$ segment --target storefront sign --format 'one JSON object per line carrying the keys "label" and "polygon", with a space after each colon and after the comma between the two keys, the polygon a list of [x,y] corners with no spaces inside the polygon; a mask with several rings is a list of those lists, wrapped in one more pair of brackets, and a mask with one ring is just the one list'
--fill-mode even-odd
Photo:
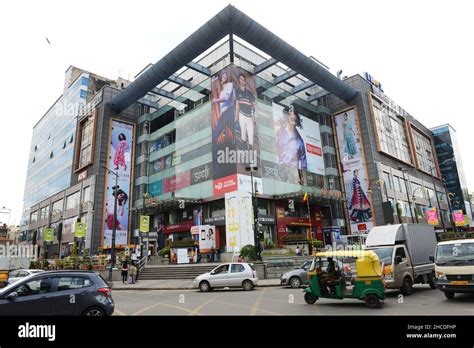
{"label": "storefront sign", "polygon": [[214,196],[218,196],[226,193],[236,191],[238,187],[237,175],[235,174],[226,177],[214,180],[214,186],[213,193],[214,191]]}
{"label": "storefront sign", "polygon": [[225,216],[215,216],[217,217],[213,217],[205,218],[203,223],[217,226],[221,226],[225,225]]}
{"label": "storefront sign", "polygon": [[275,216],[271,215],[259,215],[258,218],[258,222],[262,224],[263,225],[275,225]]}
{"label": "storefront sign", "polygon": [[184,172],[165,179],[163,179],[163,192],[166,193],[175,191],[189,186],[190,184],[190,172]]}
{"label": "storefront sign", "polygon": [[193,225],[193,221],[191,220],[189,221],[183,222],[171,225],[165,225],[164,228],[164,233],[172,233],[177,232],[190,231],[190,230]]}
{"label": "storefront sign", "polygon": [[437,211],[435,207],[429,208],[430,207],[426,208],[425,208],[427,219],[429,224],[432,225],[437,225],[439,224],[438,220]]}
{"label": "storefront sign", "polygon": [[191,185],[197,184],[211,179],[212,177],[212,166],[211,164],[207,164],[195,168],[191,170]]}
{"label": "storefront sign", "polygon": [[262,160],[261,162],[262,164],[262,173],[263,177],[274,179],[278,179],[279,176],[278,165],[275,163],[270,162]]}
{"label": "storefront sign", "polygon": [[464,226],[465,222],[465,217],[462,210],[454,210],[453,212],[455,224],[457,226]]}

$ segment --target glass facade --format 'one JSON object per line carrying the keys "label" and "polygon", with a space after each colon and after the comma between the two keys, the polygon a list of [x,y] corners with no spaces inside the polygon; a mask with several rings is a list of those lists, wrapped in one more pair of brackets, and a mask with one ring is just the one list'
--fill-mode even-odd
{"label": "glass facade", "polygon": [[[469,194],[467,186],[460,153],[455,130],[449,124],[431,129],[433,136],[437,158],[441,172],[450,202],[451,208],[455,210],[462,209],[467,219],[465,221],[470,227],[474,226],[472,218],[471,206],[469,202]],[[452,160],[454,157],[455,161]]]}
{"label": "glass facade", "polygon": [[75,145],[76,118],[79,110],[85,105],[88,91],[89,73],[82,73],[75,81],[53,105],[33,129],[28,168],[24,194],[24,214],[22,220],[22,225],[28,224],[29,208],[56,193],[70,186],[73,161],[74,143]]}

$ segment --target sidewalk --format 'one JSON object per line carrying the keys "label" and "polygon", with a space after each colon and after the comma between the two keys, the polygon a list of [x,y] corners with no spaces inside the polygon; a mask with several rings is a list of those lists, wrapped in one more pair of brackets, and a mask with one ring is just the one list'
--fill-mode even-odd
{"label": "sidewalk", "polygon": [[[124,284],[120,281],[114,281],[112,285],[112,290],[182,290],[193,289],[193,279],[164,279],[162,280],[142,280],[135,284]],[[280,286],[280,279],[275,278],[273,279],[259,279],[258,283],[258,287],[275,287]]]}

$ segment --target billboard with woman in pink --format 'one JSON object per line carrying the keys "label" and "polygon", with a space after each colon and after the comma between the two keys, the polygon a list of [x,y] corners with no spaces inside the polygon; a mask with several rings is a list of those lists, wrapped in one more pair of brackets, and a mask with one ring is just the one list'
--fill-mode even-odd
{"label": "billboard with woman in pink", "polygon": [[368,189],[369,181],[367,175],[366,164],[362,147],[361,138],[358,123],[357,114],[354,108],[352,108],[334,115],[334,119],[336,130],[338,150],[343,174],[345,195],[350,223],[350,228],[352,233],[361,233],[370,230],[373,226],[371,203],[368,193]]}

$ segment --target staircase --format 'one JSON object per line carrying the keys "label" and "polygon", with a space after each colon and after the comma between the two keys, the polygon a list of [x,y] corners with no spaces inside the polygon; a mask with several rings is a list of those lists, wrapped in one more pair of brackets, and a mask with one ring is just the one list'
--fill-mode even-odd
{"label": "staircase", "polygon": [[208,272],[218,266],[217,262],[213,264],[209,264],[187,265],[178,265],[164,266],[148,265],[140,271],[138,280],[148,280],[171,279],[193,279],[197,276],[204,273]]}

